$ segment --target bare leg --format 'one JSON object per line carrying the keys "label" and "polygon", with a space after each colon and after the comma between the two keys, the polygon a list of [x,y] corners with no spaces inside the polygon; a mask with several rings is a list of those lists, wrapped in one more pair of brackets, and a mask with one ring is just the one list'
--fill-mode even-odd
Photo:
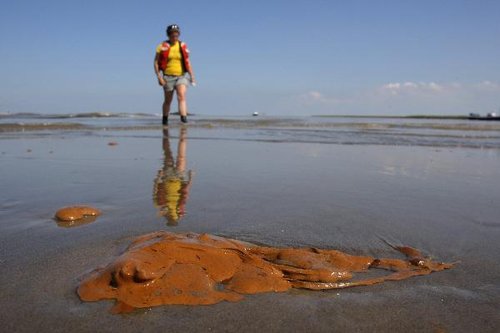
{"label": "bare leg", "polygon": [[173,97],[174,90],[169,92],[165,90],[164,89],[164,94],[163,111],[163,116],[167,118],[170,111],[170,107]]}
{"label": "bare leg", "polygon": [[177,97],[179,109],[179,112],[181,116],[187,116],[187,114],[186,93],[187,89],[185,85],[177,85],[175,88],[177,93]]}

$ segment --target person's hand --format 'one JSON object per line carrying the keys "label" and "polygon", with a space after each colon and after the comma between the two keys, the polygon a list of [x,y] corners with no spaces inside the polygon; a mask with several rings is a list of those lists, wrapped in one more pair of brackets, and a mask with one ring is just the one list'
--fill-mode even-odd
{"label": "person's hand", "polygon": [[158,80],[159,85],[163,87],[165,84],[166,83],[163,77],[160,76],[159,75]]}
{"label": "person's hand", "polygon": [[191,76],[191,80],[189,81],[191,81],[191,85],[194,86],[196,86],[196,82],[195,78]]}

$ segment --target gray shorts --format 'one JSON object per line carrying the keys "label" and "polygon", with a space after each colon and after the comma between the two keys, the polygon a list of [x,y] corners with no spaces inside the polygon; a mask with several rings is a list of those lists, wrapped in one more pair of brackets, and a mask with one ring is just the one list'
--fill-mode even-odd
{"label": "gray shorts", "polygon": [[181,85],[189,86],[190,80],[190,78],[189,73],[185,73],[184,75],[180,76],[164,75],[165,85],[163,86],[164,90],[170,92],[174,90],[176,86]]}

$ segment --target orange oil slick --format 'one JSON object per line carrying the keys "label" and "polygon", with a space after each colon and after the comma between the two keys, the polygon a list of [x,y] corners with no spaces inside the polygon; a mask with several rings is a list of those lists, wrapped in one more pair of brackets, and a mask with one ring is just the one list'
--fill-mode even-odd
{"label": "orange oil slick", "polygon": [[[82,301],[95,301],[105,299],[115,299],[114,313],[129,312],[136,308],[142,308],[167,304],[204,305],[213,304],[223,301],[240,301],[244,294],[270,292],[283,292],[293,288],[301,288],[318,290],[333,289],[371,285],[388,281],[402,280],[413,276],[424,275],[451,268],[451,264],[436,262],[423,257],[418,250],[407,247],[395,248],[407,256],[407,260],[397,259],[389,259],[350,255],[339,251],[311,248],[276,248],[259,246],[239,241],[206,234],[184,233],[173,233],[161,231],[142,236],[136,239],[121,256],[104,268],[97,269],[90,273],[80,285],[77,291]],[[358,276],[371,269],[381,269],[388,272],[383,276],[363,279]]]}
{"label": "orange oil slick", "polygon": [[60,209],[56,212],[55,217],[58,221],[66,222],[70,222],[77,221],[91,217],[96,217],[101,214],[100,210],[89,206],[83,206],[80,205],[76,206],[72,206],[64,207]]}

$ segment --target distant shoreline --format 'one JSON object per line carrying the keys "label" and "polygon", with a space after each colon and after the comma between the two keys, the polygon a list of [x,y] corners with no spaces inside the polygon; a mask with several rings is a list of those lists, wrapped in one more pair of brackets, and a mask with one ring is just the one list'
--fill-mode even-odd
{"label": "distant shoreline", "polygon": [[379,115],[312,115],[312,117],[336,118],[368,118],[391,119],[442,119],[461,120],[465,120],[469,118],[468,116],[454,115],[446,116],[448,115],[411,115],[401,116]]}

